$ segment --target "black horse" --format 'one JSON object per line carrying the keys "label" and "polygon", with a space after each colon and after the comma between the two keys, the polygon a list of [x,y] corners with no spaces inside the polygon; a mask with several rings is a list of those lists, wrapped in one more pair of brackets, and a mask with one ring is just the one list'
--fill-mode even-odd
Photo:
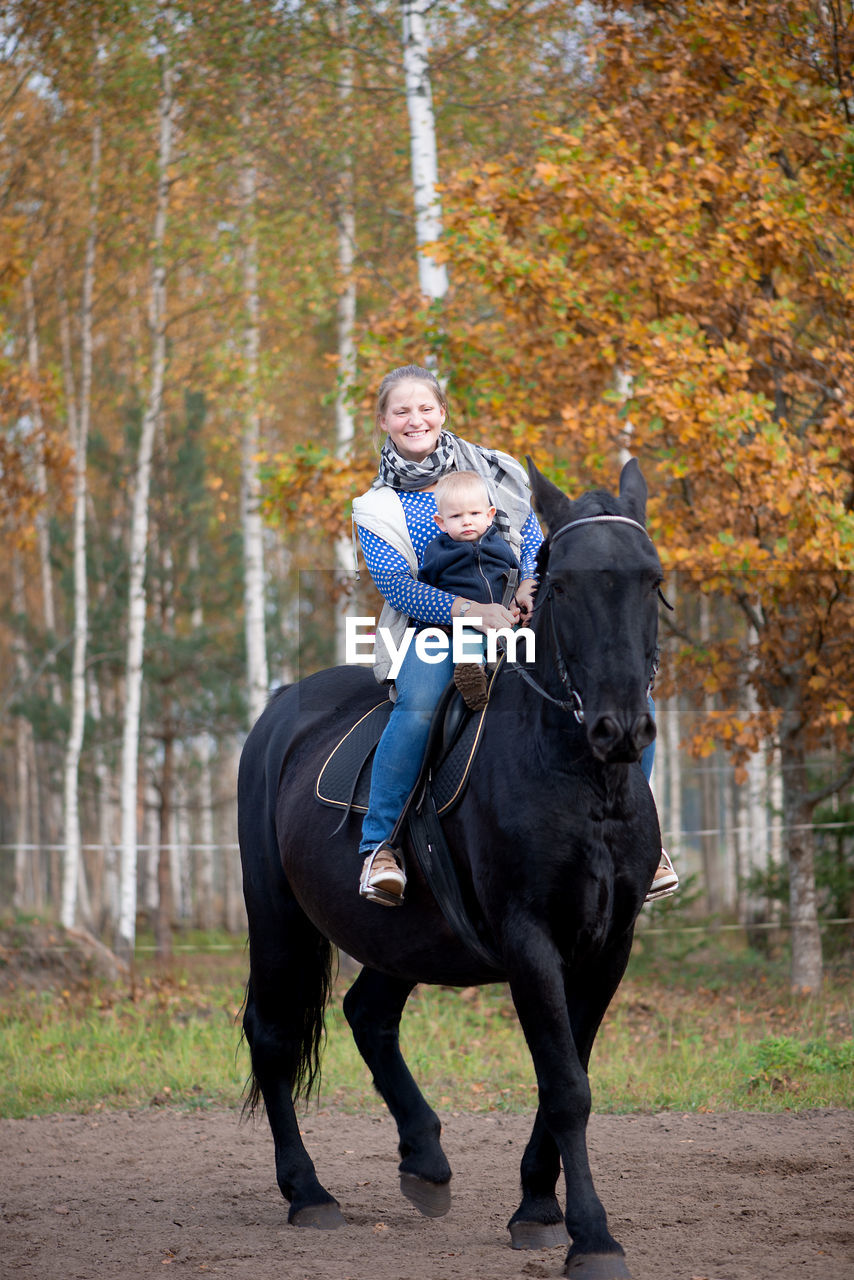
{"label": "black horse", "polygon": [[[440,1143],[440,1123],[407,1069],[398,1045],[398,1021],[416,983],[468,986],[506,979],[534,1062],[540,1103],[521,1166],[521,1203],[509,1222],[513,1247],[543,1248],[571,1241],[565,1273],[592,1280],[628,1277],[621,1247],[611,1234],[587,1164],[586,1129],[591,1103],[587,1066],[596,1032],[626,968],[635,922],[659,859],[660,837],[654,801],[637,760],[656,732],[646,701],[655,665],[661,563],[644,528],[646,485],[635,460],[622,469],[619,499],[601,490],[571,501],[531,465],[534,500],[550,531],[540,555],[540,583],[534,621],[537,657],[529,665],[506,663],[494,684],[482,742],[464,799],[444,823],[471,918],[501,964],[496,969],[472,954],[447,926],[410,852],[405,905],[389,911],[358,896],[360,820],[354,815],[338,830],[339,814],[314,800],[315,780],[333,745],[382,696],[370,671],[358,666],[324,670],[276,694],[247,738],[239,773],[239,834],[249,928],[250,968],[244,1019],[252,1066],[251,1106],[263,1097],[275,1141],[276,1177],[294,1225],[332,1228],[344,1223],[337,1201],[321,1184],[299,1134],[293,1099],[309,1091],[317,1074],[334,944],[364,965],[344,1000],[345,1017],[399,1130],[401,1189],[425,1215],[438,1216],[450,1208],[450,1169]],[[561,1164],[567,1181],[565,1215],[555,1194]]]}

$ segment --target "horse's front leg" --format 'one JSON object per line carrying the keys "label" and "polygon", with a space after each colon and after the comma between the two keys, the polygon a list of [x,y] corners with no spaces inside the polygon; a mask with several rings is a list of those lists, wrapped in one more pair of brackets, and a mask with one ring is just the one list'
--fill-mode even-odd
{"label": "horse's front leg", "polygon": [[438,1117],[426,1101],[406,1065],[399,1048],[399,1023],[404,1006],[415,984],[406,980],[393,978],[365,968],[345,996],[344,1012],[359,1050],[372,1073],[374,1083],[397,1123],[401,1161],[399,1166],[401,1190],[425,1216],[438,1217],[448,1212],[451,1203],[450,1188],[451,1170],[440,1144],[441,1125]]}
{"label": "horse's front leg", "polygon": [[538,1108],[532,1133],[521,1162],[522,1201],[508,1224],[513,1248],[534,1250],[565,1245],[568,1241],[563,1212],[556,1197],[556,1185],[560,1169],[560,1155],[555,1142],[544,1120],[542,1110]]}
{"label": "horse's front leg", "polygon": [[[544,1120],[542,1111],[538,1109],[533,1129],[521,1163],[522,1201],[508,1224],[512,1247],[519,1249],[537,1249],[554,1247],[567,1241],[562,1212],[555,1191],[560,1168],[560,1155],[553,1137]],[[629,931],[603,953],[592,967],[581,975],[567,975],[564,979],[564,990],[573,1038],[581,1065],[587,1072],[590,1055],[597,1031],[623,975],[631,949],[632,935]]]}
{"label": "horse's front leg", "polygon": [[[579,1054],[568,1011],[560,956],[550,938],[531,924],[518,946],[505,947],[509,981],[516,1009],[533,1059],[539,1091],[539,1117],[554,1142],[563,1164],[567,1194],[565,1224],[572,1241],[564,1272],[580,1280],[625,1280],[628,1275],[622,1248],[609,1232],[605,1210],[595,1191],[587,1154],[586,1133],[591,1103],[588,1075]],[[546,1183],[549,1144],[542,1130],[537,1136],[536,1145],[525,1153],[537,1158]]]}

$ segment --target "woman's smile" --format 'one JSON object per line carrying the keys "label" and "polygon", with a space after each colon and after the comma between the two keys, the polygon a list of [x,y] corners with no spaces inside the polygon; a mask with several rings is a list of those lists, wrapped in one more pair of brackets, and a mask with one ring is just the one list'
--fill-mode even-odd
{"label": "woman's smile", "polygon": [[397,452],[408,461],[423,462],[436,449],[445,418],[445,413],[428,384],[414,380],[401,383],[394,388],[389,398],[386,412],[381,422]]}

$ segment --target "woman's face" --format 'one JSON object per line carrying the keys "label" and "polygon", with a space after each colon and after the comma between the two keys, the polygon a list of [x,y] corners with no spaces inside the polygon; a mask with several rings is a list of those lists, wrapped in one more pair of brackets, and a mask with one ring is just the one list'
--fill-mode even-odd
{"label": "woman's face", "polygon": [[394,386],[390,394],[385,415],[380,420],[381,425],[388,434],[397,452],[408,461],[423,462],[436,448],[445,418],[445,413],[429,384],[418,381],[407,381]]}

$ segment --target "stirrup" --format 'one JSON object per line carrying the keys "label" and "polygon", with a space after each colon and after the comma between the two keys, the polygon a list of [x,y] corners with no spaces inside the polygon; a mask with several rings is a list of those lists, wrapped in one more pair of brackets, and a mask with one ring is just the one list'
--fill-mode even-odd
{"label": "stirrup", "polygon": [[645,902],[653,902],[672,895],[676,893],[679,887],[679,879],[668,853],[662,847],[658,870],[662,867],[666,870],[664,875],[653,880],[653,884],[645,898]]}
{"label": "stirrup", "polygon": [[[387,844],[383,842],[365,857],[359,881],[359,894],[370,901],[387,906],[399,906],[403,904],[406,879],[405,873],[402,868],[396,851]],[[397,865],[400,883],[400,893],[395,893],[371,884],[370,879],[374,871],[374,862],[377,855],[381,851],[390,855]]]}

